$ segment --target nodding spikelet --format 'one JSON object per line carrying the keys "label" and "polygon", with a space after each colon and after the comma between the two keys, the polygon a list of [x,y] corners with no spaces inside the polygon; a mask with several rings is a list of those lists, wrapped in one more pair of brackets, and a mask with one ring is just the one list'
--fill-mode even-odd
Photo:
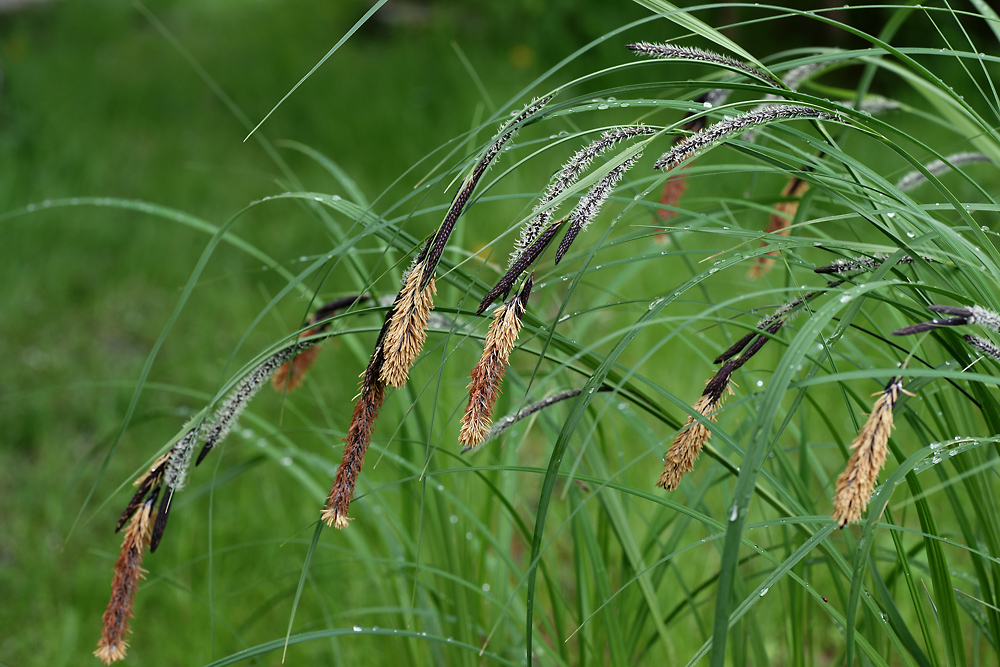
{"label": "nodding spikelet", "polygon": [[[582,392],[582,388],[559,391],[543,399],[525,406],[514,413],[509,414],[498,420],[492,425],[480,444],[484,444],[499,437],[516,423],[552,405],[577,396]],[[602,386],[598,388],[599,392],[611,391],[612,387]],[[473,447],[467,447],[462,450],[462,454],[468,452]]]}
{"label": "nodding spikelet", "polygon": [[344,528],[348,526],[348,511],[354,492],[384,399],[386,386],[381,379],[381,370],[385,361],[384,344],[394,311],[401,303],[398,295],[395,302],[386,316],[368,365],[361,375],[361,389],[348,430],[341,463],[337,472],[324,509],[321,514],[321,520],[333,527]]}
{"label": "nodding spikelet", "polygon": [[[769,223],[765,231],[769,234],[788,236],[790,232],[790,227],[799,207],[800,199],[810,187],[809,183],[798,177],[792,177],[783,189],[781,196],[788,199],[776,203],[769,218]],[[775,260],[772,258],[780,252],[774,249],[765,255],[756,257],[753,265],[748,273],[748,278],[756,279],[762,276],[770,270]],[[768,245],[767,240],[761,242],[761,247]]]}
{"label": "nodding spikelet", "polygon": [[[321,345],[316,345],[305,350],[280,366],[272,377],[272,385],[275,390],[291,392],[300,386],[309,370],[314,363],[321,349]],[[354,304],[371,300],[371,297],[364,295],[356,295],[334,300],[323,305],[309,318],[307,325],[316,325],[300,334],[301,340],[317,335],[329,329],[331,323],[316,324],[334,315],[337,311]]]}
{"label": "nodding spikelet", "polygon": [[[934,176],[938,176],[965,164],[980,162],[991,162],[991,157],[978,153],[962,152],[947,156],[942,160],[935,160],[923,166],[925,170]],[[896,184],[896,188],[902,191],[912,190],[927,181],[927,177],[922,171],[916,170],[905,174]]]}
{"label": "nodding spikelet", "polygon": [[893,427],[893,409],[902,390],[902,380],[894,377],[879,395],[868,418],[851,445],[853,452],[845,469],[837,479],[832,517],[840,528],[859,520],[871,497],[879,473],[884,465],[888,451],[887,443]]}
{"label": "nodding spikelet", "polygon": [[656,169],[669,170],[714,144],[732,135],[743,133],[749,129],[776,121],[806,118],[843,121],[843,117],[818,109],[797,105],[772,105],[719,122],[698,133],[692,135],[661,156],[654,165]]}
{"label": "nodding spikelet", "polygon": [[975,335],[967,334],[962,337],[973,347],[981,353],[994,359],[1000,361],[1000,347],[990,341]]}
{"label": "nodding spikelet", "polygon": [[[872,271],[879,267],[889,256],[883,253],[877,253],[869,257],[841,258],[829,265],[815,268],[813,272],[823,274],[836,274],[856,272],[865,272]],[[897,264],[909,264],[915,261],[913,257],[906,255],[898,260]],[[923,258],[927,261],[933,261],[928,258]]]}
{"label": "nodding spikelet", "polygon": [[421,260],[425,269],[420,289],[426,288],[433,276],[448,240],[456,224],[478,183],[494,160],[502,151],[504,147],[516,133],[525,121],[538,112],[553,96],[549,95],[532,101],[518,114],[503,125],[494,137],[492,142],[475,166],[472,172],[464,181],[456,194],[442,223],[423,250]]}
{"label": "nodding spikelet", "polygon": [[514,264],[548,226],[554,216],[557,207],[550,206],[552,202],[569,189],[590,166],[595,158],[616,146],[621,142],[638,136],[655,134],[658,130],[639,124],[638,125],[618,127],[605,131],[600,138],[585,146],[572,156],[554,176],[544,194],[533,210],[532,216],[522,228],[520,237],[516,243],[508,261],[508,269],[512,268]]}
{"label": "nodding spikelet", "polygon": [[110,599],[102,619],[102,635],[93,654],[106,664],[124,659],[128,646],[127,638],[130,631],[129,622],[133,615],[133,603],[143,572],[141,565],[145,548],[149,541],[152,530],[151,514],[156,498],[154,493],[133,516],[125,533],[120,554],[114,566],[114,574]]}
{"label": "nodding spikelet", "polygon": [[433,304],[433,297],[437,293],[434,278],[424,282],[424,275],[428,268],[424,262],[410,272],[393,309],[390,323],[383,342],[384,362],[381,366],[381,381],[390,386],[398,388],[404,386],[408,378],[409,371],[421,350],[427,335],[427,323]]}
{"label": "nodding spikelet", "polygon": [[228,394],[214,414],[202,426],[200,435],[204,442],[202,449],[197,457],[195,465],[199,465],[213,448],[226,438],[249,403],[261,387],[268,383],[275,371],[286,362],[317,344],[319,339],[300,341],[273,354],[256,367]]}
{"label": "nodding spikelet", "polygon": [[776,86],[780,85],[777,79],[768,73],[739,60],[695,47],[676,46],[671,44],[666,44],[643,42],[639,42],[625,46],[637,54],[660,59],[698,61],[721,66],[728,69],[742,72],[767,83]]}
{"label": "nodding spikelet", "polygon": [[579,233],[585,230],[597,215],[605,202],[624,175],[641,157],[641,152],[624,161],[596,183],[590,189],[580,200],[569,216],[570,224],[556,252],[555,263],[559,263]]}
{"label": "nodding spikelet", "polygon": [[564,220],[558,220],[550,224],[521,255],[488,293],[483,298],[477,310],[477,315],[482,314],[486,308],[499,298],[506,298],[518,279],[544,251],[552,240]]}
{"label": "nodding spikelet", "polygon": [[827,290],[817,290],[808,292],[793,299],[780,306],[772,313],[759,320],[755,327],[756,331],[751,332],[742,338],[715,359],[713,363],[722,363],[743,351],[752,340],[759,336],[759,332],[767,331],[773,335],[785,323],[790,315],[797,314],[801,306],[810,300],[844,283],[840,280],[828,281]]}
{"label": "nodding spikelet", "polygon": [[471,372],[471,381],[468,386],[469,400],[461,421],[459,440],[464,452],[474,448],[484,441],[490,430],[493,409],[499,396],[502,382],[509,359],[522,325],[522,319],[533,282],[533,276],[529,276],[519,293],[507,302],[497,308],[487,334],[481,359]]}
{"label": "nodding spikelet", "polygon": [[[664,470],[656,485],[670,491],[676,490],[684,476],[694,468],[694,464],[704,445],[711,435],[711,430],[692,415],[689,415],[682,429],[677,435],[670,446],[664,460]],[[714,414],[723,403],[726,393],[733,393],[730,385],[732,372],[736,369],[736,362],[728,362],[706,384],[706,388],[697,402],[692,406],[694,411],[711,421],[715,421]]]}
{"label": "nodding spikelet", "polygon": [[944,326],[957,326],[969,324],[975,324],[996,332],[1000,330],[1000,314],[977,305],[968,308],[937,305],[931,305],[927,307],[933,311],[955,316],[948,318],[936,318],[929,321],[908,326],[894,331],[892,335],[909,335],[926,332]]}

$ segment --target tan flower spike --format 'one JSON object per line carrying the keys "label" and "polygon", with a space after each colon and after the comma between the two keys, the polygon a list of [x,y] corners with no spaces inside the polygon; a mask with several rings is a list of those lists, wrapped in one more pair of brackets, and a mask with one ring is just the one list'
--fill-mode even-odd
{"label": "tan flower spike", "polygon": [[902,380],[895,376],[880,394],[874,405],[871,414],[850,446],[853,451],[845,469],[837,479],[832,517],[842,529],[848,524],[859,520],[872,495],[878,475],[884,465],[887,455],[887,444],[893,425],[893,409],[902,391]]}

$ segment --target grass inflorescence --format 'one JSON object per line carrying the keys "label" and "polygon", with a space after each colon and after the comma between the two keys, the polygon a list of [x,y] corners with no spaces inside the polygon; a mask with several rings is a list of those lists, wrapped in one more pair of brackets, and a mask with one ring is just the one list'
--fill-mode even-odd
{"label": "grass inflorescence", "polygon": [[[867,48],[789,50],[755,55],[692,14],[676,11],[607,33],[593,44],[618,44],[618,65],[543,91],[565,63],[419,164],[375,201],[294,190],[273,199],[300,203],[325,224],[332,245],[271,302],[352,281],[353,296],[322,306],[230,381],[141,473],[117,528],[127,527],[97,655],[107,662],[123,658],[143,553],[158,548],[199,442],[198,463],[234,432],[260,387],[270,382],[282,402],[273,415],[258,415],[240,462],[267,460],[299,483],[280,497],[320,515],[311,540],[292,540],[304,561],[283,593],[260,604],[280,617],[284,642],[249,639],[219,664],[284,648],[349,663],[378,645],[379,660],[415,664],[698,664],[809,664],[835,656],[838,664],[991,665],[1000,654],[999,519],[996,434],[1000,267],[996,240],[1000,112],[990,76],[995,63],[975,41],[997,29],[993,16],[942,5],[921,12],[941,46],[892,46],[892,29],[876,35],[852,28]],[[335,373],[306,375],[323,340],[338,338]],[[331,327],[352,308],[380,314],[381,326]],[[796,11],[761,7],[761,21],[819,22]],[[280,536],[296,533],[311,521],[297,516]],[[918,18],[899,7],[891,29]],[[386,633],[398,636],[399,647],[373,643]],[[684,34],[664,43],[650,41],[675,28]],[[728,55],[677,41],[702,40]],[[965,31],[973,19],[988,33]]]}

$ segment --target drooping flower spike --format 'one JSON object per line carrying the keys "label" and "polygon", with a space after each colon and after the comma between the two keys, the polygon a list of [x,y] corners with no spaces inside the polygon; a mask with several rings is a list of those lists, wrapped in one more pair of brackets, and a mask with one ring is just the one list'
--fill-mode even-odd
{"label": "drooping flower spike", "polygon": [[469,392],[468,403],[462,418],[459,441],[463,446],[463,453],[476,447],[482,443],[490,431],[492,413],[499,395],[510,354],[515,344],[522,325],[522,320],[533,282],[533,275],[529,275],[518,293],[508,301],[497,308],[487,334],[481,359],[471,372],[471,380],[467,388]]}
{"label": "drooping flower spike", "polygon": [[885,463],[888,451],[887,442],[893,428],[893,409],[902,391],[902,378],[893,377],[878,396],[870,415],[851,445],[853,452],[844,470],[837,479],[832,517],[842,529],[848,524],[859,520],[871,497],[878,475]]}

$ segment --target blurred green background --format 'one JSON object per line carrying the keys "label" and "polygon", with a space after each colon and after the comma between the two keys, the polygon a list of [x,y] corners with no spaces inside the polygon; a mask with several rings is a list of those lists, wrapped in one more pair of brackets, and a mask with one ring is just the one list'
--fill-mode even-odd
{"label": "blurred green background", "polygon": [[[209,236],[146,214],[85,205],[48,208],[46,203],[77,196],[134,199],[176,208],[218,226],[253,200],[291,189],[287,179],[243,125],[143,12],[128,3],[70,1],[0,8],[0,326],[0,641],[0,664],[85,665],[97,639],[118,539],[110,532],[126,494],[116,491],[178,429],[186,409],[203,405],[205,396],[187,397],[170,387],[208,393],[216,387],[240,335],[286,281],[231,246],[219,247],[157,359],[133,420],[80,522],[74,523],[122,423],[138,376]],[[413,164],[447,141],[480,123],[559,60],[614,27],[649,14],[633,2],[519,0],[497,3],[413,2],[388,4],[278,109],[260,130],[270,141],[299,141],[338,162],[369,200],[374,200]],[[254,124],[319,60],[371,5],[361,2],[177,0],[146,5]],[[328,249],[326,231],[295,207],[277,205],[253,210],[237,222],[236,233],[291,267]],[[232,516],[233,530],[247,539],[285,538],[315,519],[316,508],[281,496],[281,484],[259,471],[247,475],[244,489],[264,499],[253,511]],[[843,37],[841,33],[786,31],[779,21],[769,33],[748,29],[726,32],[758,56]],[[307,304],[291,303],[252,332],[243,350],[259,350],[297,327]],[[314,161],[279,143],[278,150],[308,191],[344,194],[339,185]],[[581,74],[626,60],[620,40],[595,47],[533,93]],[[142,608],[140,630],[150,644],[184,642],[169,626],[186,626],[176,609]],[[293,585],[302,559],[297,552],[286,561],[232,576],[286,576]],[[351,400],[354,365],[328,390],[330,402]],[[470,243],[485,243],[511,222],[505,220],[467,232]],[[708,22],[733,22],[750,10],[736,7],[698,14]],[[178,601],[204,588],[206,573],[193,567]],[[154,566],[167,570],[178,564],[168,539]],[[875,10],[851,16],[876,32],[881,14]],[[323,359],[319,371],[338,377],[334,359]],[[199,644],[191,661],[209,660],[209,650]],[[184,517],[174,516],[171,533],[185,533]],[[292,527],[278,536],[268,531],[273,522]],[[163,648],[165,655],[186,655],[183,647]],[[653,30],[632,37],[665,38]],[[400,188],[411,187],[419,176],[409,175]],[[700,371],[684,382],[700,384]]]}

